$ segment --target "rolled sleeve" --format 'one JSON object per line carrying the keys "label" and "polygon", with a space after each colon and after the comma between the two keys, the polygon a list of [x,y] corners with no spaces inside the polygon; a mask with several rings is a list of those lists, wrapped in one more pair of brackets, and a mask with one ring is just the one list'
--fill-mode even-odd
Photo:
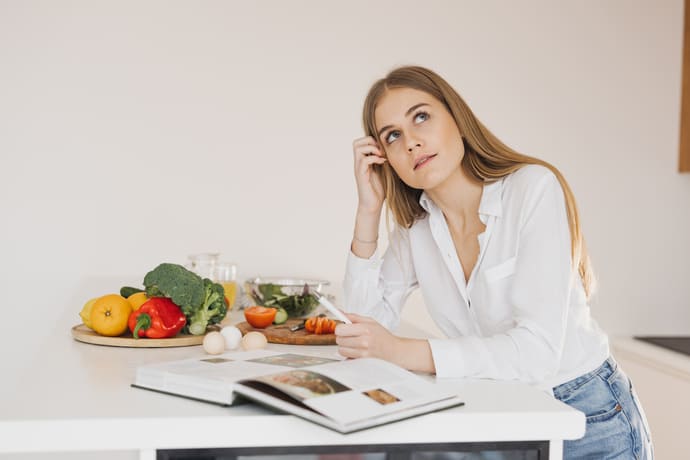
{"label": "rolled sleeve", "polygon": [[397,328],[400,320],[400,312],[409,293],[417,286],[409,253],[409,243],[395,239],[391,239],[391,243],[382,258],[375,255],[368,259],[360,258],[350,251],[347,258],[346,271],[343,285],[344,289],[344,307],[345,311],[372,317],[390,330]]}
{"label": "rolled sleeve", "polygon": [[486,352],[486,348],[477,337],[465,337],[456,339],[428,339],[435,367],[436,375],[439,378],[461,378],[469,376],[481,375],[482,371],[481,360],[481,355]]}
{"label": "rolled sleeve", "polygon": [[369,258],[361,258],[357,256],[351,251],[349,251],[346,266],[346,275],[352,278],[356,278],[372,272],[378,276],[383,260],[379,257],[376,254]]}

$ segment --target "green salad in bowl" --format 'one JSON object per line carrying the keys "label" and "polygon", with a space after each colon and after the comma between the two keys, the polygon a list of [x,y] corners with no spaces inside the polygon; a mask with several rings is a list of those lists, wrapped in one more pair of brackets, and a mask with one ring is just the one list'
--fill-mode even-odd
{"label": "green salad in bowl", "polygon": [[247,280],[244,285],[245,292],[254,304],[268,307],[281,308],[287,312],[288,317],[295,318],[307,316],[319,305],[319,301],[311,292],[315,291],[320,293],[323,288],[331,283],[321,280],[291,278],[269,277],[256,277]]}

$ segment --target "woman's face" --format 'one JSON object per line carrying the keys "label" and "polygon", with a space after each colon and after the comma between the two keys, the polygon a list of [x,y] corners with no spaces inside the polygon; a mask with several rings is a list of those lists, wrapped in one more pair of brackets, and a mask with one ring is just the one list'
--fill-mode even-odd
{"label": "woman's face", "polygon": [[442,103],[427,93],[409,88],[389,89],[380,100],[374,114],[375,125],[377,129],[377,141],[383,148],[390,164],[403,182],[414,188],[428,190],[432,189],[443,183],[452,174],[458,171],[464,154],[464,147],[460,133],[453,118]]}

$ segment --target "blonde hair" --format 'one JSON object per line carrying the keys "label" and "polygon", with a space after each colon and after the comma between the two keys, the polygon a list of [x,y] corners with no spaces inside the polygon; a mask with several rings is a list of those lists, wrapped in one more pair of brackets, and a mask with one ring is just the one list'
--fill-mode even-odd
{"label": "blonde hair", "polygon": [[[374,137],[378,142],[374,116],[377,104],[389,89],[402,88],[409,88],[425,92],[443,103],[454,119],[463,139],[465,152],[461,165],[469,175],[482,182],[492,182],[500,179],[529,164],[541,165],[552,171],[557,178],[564,192],[571,239],[571,258],[573,267],[579,272],[588,299],[594,291],[595,280],[580,223],[579,215],[574,196],[566,180],[557,168],[545,161],[519,153],[505,145],[480,122],[457,92],[439,75],[428,69],[416,66],[408,66],[395,69],[384,78],[377,81],[372,85],[365,100],[363,111],[363,124],[366,135]],[[418,202],[423,190],[412,188],[403,182],[388,162],[381,165],[374,165],[374,170],[381,176],[388,209],[392,214],[397,225],[404,228],[410,228],[416,220],[424,217],[427,213]]]}

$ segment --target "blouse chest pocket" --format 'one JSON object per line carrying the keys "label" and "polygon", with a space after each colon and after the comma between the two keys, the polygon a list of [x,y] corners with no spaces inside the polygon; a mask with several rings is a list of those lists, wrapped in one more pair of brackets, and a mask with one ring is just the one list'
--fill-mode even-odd
{"label": "blouse chest pocket", "polygon": [[491,283],[511,275],[515,272],[516,264],[516,257],[511,257],[505,261],[489,268],[484,270],[483,274],[485,279],[489,283]]}
{"label": "blouse chest pocket", "polygon": [[512,257],[483,271],[483,283],[479,291],[481,299],[476,298],[477,302],[476,314],[482,329],[487,336],[510,329],[514,324],[511,305],[511,290],[516,267],[516,258]]}

